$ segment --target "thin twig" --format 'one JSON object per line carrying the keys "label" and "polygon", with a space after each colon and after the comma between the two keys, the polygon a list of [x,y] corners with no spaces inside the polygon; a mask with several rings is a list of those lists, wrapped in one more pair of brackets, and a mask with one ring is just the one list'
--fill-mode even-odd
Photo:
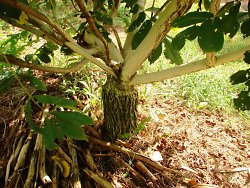
{"label": "thin twig", "polygon": [[37,166],[36,164],[38,160],[39,152],[42,142],[41,144],[41,139],[38,137],[40,137],[39,135],[41,134],[38,134],[36,140],[35,146],[33,151],[29,165],[29,168],[27,177],[25,181],[24,187],[30,187],[32,182],[35,175],[36,168]]}
{"label": "thin twig", "polygon": [[109,150],[114,150],[124,154],[130,157],[143,162],[147,165],[148,165],[153,168],[155,168],[162,172],[162,173],[167,172],[169,172],[182,176],[184,175],[180,172],[179,171],[168,168],[161,165],[147,157],[133,151],[129,150],[129,149],[118,146],[109,142],[106,142],[92,137],[88,137],[89,141],[99,145]]}
{"label": "thin twig", "polygon": [[103,178],[94,173],[88,169],[86,168],[84,168],[83,171],[97,183],[105,188],[114,188],[112,184]]}
{"label": "thin twig", "polygon": [[121,40],[120,39],[119,35],[115,27],[113,26],[111,26],[112,29],[116,39],[120,52],[122,52],[123,49]]}
{"label": "thin twig", "polygon": [[9,159],[6,167],[5,180],[5,185],[6,187],[8,182],[10,170],[11,166],[11,164],[17,157],[20,152],[21,149],[23,144],[24,136],[25,135],[22,135],[18,142],[17,146],[13,152]]}
{"label": "thin twig", "polygon": [[78,5],[81,11],[87,20],[88,23],[92,32],[94,32],[95,35],[100,39],[103,44],[105,48],[105,51],[108,65],[110,65],[111,61],[110,56],[110,54],[107,42],[106,41],[101,34],[97,28],[94,20],[90,13],[87,11],[85,2],[81,0],[76,0],[76,2]]}
{"label": "thin twig", "polygon": [[[72,171],[71,169],[72,173],[71,180],[73,186],[71,187],[75,188],[78,188],[82,186],[81,183],[80,178],[80,174],[78,164],[77,153],[75,148],[70,144],[68,144],[69,152],[70,153],[72,158],[72,164],[71,162]],[[71,141],[67,143],[71,143],[74,141],[71,139],[68,140]]]}
{"label": "thin twig", "polygon": [[44,71],[42,72],[59,73],[67,73],[80,71],[83,67],[85,65],[89,62],[87,59],[85,59],[71,66],[66,67],[62,68],[46,66],[29,63],[19,58],[13,57],[15,56],[7,55],[0,55],[0,61],[2,61],[11,64],[16,65],[20,67],[30,68],[35,70]]}

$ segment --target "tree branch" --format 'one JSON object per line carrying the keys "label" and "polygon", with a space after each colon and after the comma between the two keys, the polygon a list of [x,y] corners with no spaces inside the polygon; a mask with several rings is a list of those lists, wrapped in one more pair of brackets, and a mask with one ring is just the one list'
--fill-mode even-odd
{"label": "tree branch", "polygon": [[61,45],[66,41],[62,41],[64,40],[52,35],[48,32],[42,28],[40,28],[40,30],[35,28],[30,25],[26,24],[21,24],[15,19],[1,15],[0,14],[0,19],[1,19],[10,24],[16,27],[18,27],[28,31],[35,34],[40,37],[45,39],[46,40],[52,41],[59,45]]}
{"label": "tree branch", "polygon": [[50,27],[67,41],[67,40],[70,42],[65,42],[66,45],[72,49],[72,50],[81,55],[85,58],[89,60],[104,70],[108,73],[114,76],[116,76],[112,68],[109,67],[104,64],[100,61],[98,60],[90,54],[89,54],[87,50],[86,50],[76,43],[76,41],[66,32],[56,23],[52,21],[44,15],[41,13],[31,8],[25,4],[18,1],[0,0],[0,2],[23,11],[30,16],[31,15],[33,16],[40,21],[40,20],[48,24]]}
{"label": "tree branch", "polygon": [[79,45],[68,42],[66,42],[65,45],[67,45],[69,47],[75,52],[81,55],[95,64],[108,73],[116,77],[116,75],[113,69],[100,61],[91,55],[80,46]]}
{"label": "tree branch", "polygon": [[[211,68],[212,67],[208,65],[208,61],[207,58],[205,58],[200,60],[178,66],[161,71],[146,74],[142,75],[135,75],[133,79],[128,83],[130,85],[143,84],[160,81],[172,78],[186,74],[187,74]],[[243,47],[223,55],[218,55],[220,56],[215,57],[216,62],[215,62],[214,66],[216,66],[230,62],[239,59],[243,58],[245,52],[249,50],[250,50],[250,45],[248,45]]]}
{"label": "tree branch", "polygon": [[[133,31],[128,33],[125,41],[124,44],[122,53],[123,57],[126,57],[128,53],[129,54],[132,50],[131,45],[134,34],[138,31],[138,28],[134,30]],[[139,8],[138,12],[133,15],[131,20],[131,24],[134,20],[136,20],[140,12],[142,12],[144,9],[146,2],[145,0],[141,0],[137,2],[137,3],[139,7]]]}
{"label": "tree branch", "polygon": [[15,56],[7,55],[0,55],[0,61],[3,62],[19,66],[19,67],[28,68],[45,72],[58,73],[63,73],[76,72],[82,69],[84,65],[85,65],[89,62],[86,59],[78,63],[72,65],[68,67],[63,68],[53,67],[46,66],[34,64],[32,64],[22,60],[22,59],[14,57]]}
{"label": "tree branch", "polygon": [[122,70],[122,80],[125,82],[129,82],[129,81],[139,69],[141,66],[145,61],[153,49],[155,49],[163,39],[164,39],[171,28],[171,22],[178,17],[182,15],[189,10],[192,5],[194,1],[195,0],[179,0],[177,1],[171,1],[167,4],[165,8],[159,15],[159,17],[152,27],[151,29],[139,46],[133,51],[132,51],[126,56],[124,66]]}
{"label": "tree branch", "polygon": [[[221,0],[212,0],[211,5],[210,12],[215,16],[218,11],[220,7]],[[216,61],[215,54],[215,52],[211,52],[213,53],[206,53],[207,62],[208,66],[212,67]]]}
{"label": "tree branch", "polygon": [[109,15],[110,18],[113,18],[116,14],[118,10],[121,0],[114,0],[114,3]]}
{"label": "tree branch", "polygon": [[92,32],[94,32],[95,35],[100,39],[104,46],[105,47],[106,57],[108,61],[108,65],[110,65],[111,61],[109,51],[108,45],[104,38],[103,38],[101,34],[97,28],[93,18],[87,10],[86,7],[85,2],[81,0],[76,0],[76,2],[78,5],[81,11],[87,20],[88,23]]}

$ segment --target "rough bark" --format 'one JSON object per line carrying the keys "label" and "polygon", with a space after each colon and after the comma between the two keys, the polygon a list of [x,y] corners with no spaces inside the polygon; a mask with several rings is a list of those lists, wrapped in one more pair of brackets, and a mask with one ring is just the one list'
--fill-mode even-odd
{"label": "rough bark", "polygon": [[113,141],[120,137],[126,133],[129,133],[135,129],[137,125],[137,115],[138,93],[134,87],[124,87],[120,82],[113,78],[109,77],[106,82],[103,86],[102,95],[103,99],[104,117],[103,135],[106,140]]}

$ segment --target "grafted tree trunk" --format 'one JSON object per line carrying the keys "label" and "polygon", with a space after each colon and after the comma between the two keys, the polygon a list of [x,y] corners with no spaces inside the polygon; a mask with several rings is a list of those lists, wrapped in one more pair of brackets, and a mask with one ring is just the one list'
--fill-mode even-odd
{"label": "grafted tree trunk", "polygon": [[137,125],[137,112],[138,98],[138,94],[135,88],[130,86],[129,87],[125,87],[118,81],[110,77],[107,81],[103,87],[102,95],[103,99],[104,115],[104,125],[102,131],[103,131],[103,135],[105,139],[110,141],[114,141],[125,133],[129,133],[135,129]]}

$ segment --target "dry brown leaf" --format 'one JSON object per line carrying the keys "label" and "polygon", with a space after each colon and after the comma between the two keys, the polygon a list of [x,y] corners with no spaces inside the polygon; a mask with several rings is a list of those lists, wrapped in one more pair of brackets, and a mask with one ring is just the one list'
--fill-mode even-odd
{"label": "dry brown leaf", "polygon": [[219,188],[219,186],[210,184],[198,184],[194,186],[192,187],[194,188]]}

